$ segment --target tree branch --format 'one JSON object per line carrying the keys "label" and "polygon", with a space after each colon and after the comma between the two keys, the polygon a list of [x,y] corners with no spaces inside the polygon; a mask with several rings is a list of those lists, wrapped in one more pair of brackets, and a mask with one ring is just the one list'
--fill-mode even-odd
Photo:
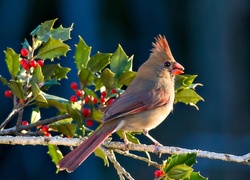
{"label": "tree branch", "polygon": [[3,135],[13,135],[18,134],[19,131],[25,130],[29,130],[36,127],[40,125],[50,124],[51,123],[56,122],[63,119],[69,118],[71,117],[67,114],[63,115],[61,115],[54,117],[46,119],[39,121],[36,122],[28,125],[23,126],[19,126],[17,130],[16,126],[11,128],[0,130],[0,136]]}
{"label": "tree branch", "polygon": [[[38,136],[40,137],[15,136],[17,137],[9,136],[0,136],[0,144],[17,145],[17,144],[22,145],[40,145],[47,146],[48,144],[68,146],[77,146],[84,140],[88,138],[86,137],[82,139],[76,138],[72,138],[50,137],[44,137]],[[229,162],[234,162],[247,165],[250,166],[250,153],[240,156],[224,153],[219,153],[199,150],[193,149],[192,150],[184,148],[168,146],[159,146],[158,149],[157,153],[166,154],[172,154],[191,153],[195,152],[197,153],[197,157],[213,159],[221,160]],[[126,147],[130,150],[148,152],[155,153],[155,145],[135,144],[129,143]],[[108,149],[118,149],[123,150],[125,145],[121,142],[107,142],[107,141],[102,144]]]}

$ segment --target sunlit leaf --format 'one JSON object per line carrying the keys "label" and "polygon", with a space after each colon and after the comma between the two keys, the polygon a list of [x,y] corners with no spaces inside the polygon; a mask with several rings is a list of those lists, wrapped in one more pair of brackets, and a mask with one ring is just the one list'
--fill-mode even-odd
{"label": "sunlit leaf", "polygon": [[66,56],[66,54],[70,49],[68,45],[64,43],[59,39],[58,40],[51,37],[50,37],[48,41],[41,46],[39,50],[37,55],[34,58],[34,59],[39,58],[46,60],[44,59],[49,59],[53,60],[55,58],[59,58],[59,56]]}
{"label": "sunlit leaf", "polygon": [[193,168],[184,164],[179,164],[181,165],[177,165],[170,169],[166,174],[166,175],[169,179],[178,180],[183,180],[187,178],[189,179],[192,172],[193,172]]}
{"label": "sunlit leaf", "polygon": [[99,147],[94,151],[94,154],[102,159],[103,159],[104,163],[105,166],[109,166],[109,162],[107,157],[104,151]]}
{"label": "sunlit leaf", "polygon": [[100,77],[102,82],[105,87],[106,87],[108,93],[113,87],[114,89],[114,78],[115,74],[114,73],[109,70],[111,69],[105,68],[101,75],[101,77]]}
{"label": "sunlit leaf", "polygon": [[87,64],[87,66],[92,73],[94,73],[99,72],[110,63],[110,58],[111,54],[109,53],[102,53],[98,52],[98,53],[91,57]]}
{"label": "sunlit leaf", "polygon": [[12,79],[14,79],[15,78],[17,74],[20,69],[20,65],[19,60],[20,55],[14,52],[16,51],[12,50],[14,49],[8,48],[4,51],[5,55],[5,59],[8,69],[8,70],[11,75]]}
{"label": "sunlit leaf", "polygon": [[33,98],[34,97],[36,101],[41,102],[47,103],[47,101],[43,94],[42,93],[42,92],[38,86],[37,84],[33,84],[31,88],[33,94]]}
{"label": "sunlit leaf", "polygon": [[115,73],[115,78],[119,78],[123,73],[129,70],[131,70],[132,66],[132,63],[133,57],[132,55],[129,59],[128,57],[120,45],[118,45],[118,47],[116,51],[115,51],[111,57],[110,62],[110,68],[113,73]]}
{"label": "sunlit leaf", "polygon": [[34,84],[38,84],[39,86],[39,84],[44,82],[44,78],[41,67],[39,66],[37,66],[34,70],[32,79],[31,83]]}
{"label": "sunlit leaf", "polygon": [[63,156],[61,152],[57,146],[55,145],[53,145],[49,144],[48,147],[48,152],[47,152],[51,157],[53,162],[57,165],[59,161],[63,158]]}
{"label": "sunlit leaf", "polygon": [[11,79],[8,85],[14,95],[18,97],[19,99],[23,100],[25,99],[24,94],[23,83],[14,81],[12,80]]}
{"label": "sunlit leaf", "polygon": [[192,89],[183,89],[176,92],[175,97],[175,103],[181,102],[187,104],[194,106],[198,109],[198,107],[196,105],[197,102],[201,100],[202,101],[203,101],[205,100]]}
{"label": "sunlit leaf", "polygon": [[120,85],[125,85],[127,86],[132,82],[136,75],[136,72],[131,71],[127,71],[125,72],[118,78],[118,82],[116,82]]}
{"label": "sunlit leaf", "polygon": [[40,120],[41,118],[41,116],[39,108],[34,108],[32,109],[31,118],[31,124],[32,124]]}
{"label": "sunlit leaf", "polygon": [[91,47],[87,46],[87,45],[83,39],[82,39],[80,35],[79,37],[79,41],[77,45],[76,44],[75,58],[75,62],[77,66],[78,70],[79,71],[80,71],[82,67],[86,67],[87,63],[90,58]]}

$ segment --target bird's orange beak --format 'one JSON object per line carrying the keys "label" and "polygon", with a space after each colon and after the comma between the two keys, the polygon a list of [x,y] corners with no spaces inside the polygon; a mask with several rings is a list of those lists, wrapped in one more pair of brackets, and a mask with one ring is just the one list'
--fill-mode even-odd
{"label": "bird's orange beak", "polygon": [[175,62],[173,67],[172,71],[171,71],[173,75],[177,75],[185,73],[184,72],[184,67],[180,64],[176,62]]}

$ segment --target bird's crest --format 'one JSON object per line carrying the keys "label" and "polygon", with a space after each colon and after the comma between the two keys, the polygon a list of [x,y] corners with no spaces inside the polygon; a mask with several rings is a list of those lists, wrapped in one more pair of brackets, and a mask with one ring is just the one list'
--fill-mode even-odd
{"label": "bird's crest", "polygon": [[172,56],[172,54],[169,46],[165,36],[159,35],[156,37],[155,38],[156,42],[151,44],[153,44],[153,49],[151,51],[154,53],[159,53],[163,54],[162,53],[166,54],[170,56]]}

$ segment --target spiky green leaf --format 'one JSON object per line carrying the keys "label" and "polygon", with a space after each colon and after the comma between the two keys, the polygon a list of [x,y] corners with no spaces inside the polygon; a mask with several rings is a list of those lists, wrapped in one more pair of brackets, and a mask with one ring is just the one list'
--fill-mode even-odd
{"label": "spiky green leaf", "polygon": [[90,58],[91,47],[87,45],[83,39],[82,39],[80,35],[79,37],[79,41],[77,45],[76,46],[75,57],[75,61],[78,71],[80,71],[82,67],[86,67],[87,63]]}
{"label": "spiky green leaf", "polygon": [[34,58],[34,59],[39,58],[46,60],[44,59],[49,59],[53,60],[55,58],[59,58],[59,56],[66,56],[66,54],[70,49],[68,45],[64,43],[59,39],[55,39],[52,37],[50,37],[48,41],[42,45],[42,46],[39,50],[37,55]]}
{"label": "spiky green leaf", "polygon": [[20,55],[16,53],[13,49],[9,48],[8,48],[4,51],[5,55],[5,59],[8,69],[8,70],[11,75],[12,79],[14,79],[19,71],[20,69],[19,59]]}
{"label": "spiky green leaf", "polygon": [[14,81],[12,80],[10,80],[8,85],[14,95],[18,97],[19,99],[24,100],[25,98],[24,94],[23,83]]}
{"label": "spiky green leaf", "polygon": [[87,66],[92,73],[94,73],[99,72],[110,63],[110,58],[111,54],[109,53],[102,53],[98,52],[98,53],[91,57],[87,64]]}

